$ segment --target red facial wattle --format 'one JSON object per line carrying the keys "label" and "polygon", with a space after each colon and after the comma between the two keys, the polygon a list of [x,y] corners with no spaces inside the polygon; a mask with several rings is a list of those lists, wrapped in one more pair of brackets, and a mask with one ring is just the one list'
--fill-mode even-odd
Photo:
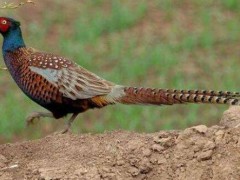
{"label": "red facial wattle", "polygon": [[0,25],[0,31],[4,33],[5,31],[6,33],[9,28],[9,25],[7,24],[2,25],[4,24]]}
{"label": "red facial wattle", "polygon": [[0,18],[0,31],[4,33],[8,31],[9,27],[9,22],[5,19]]}

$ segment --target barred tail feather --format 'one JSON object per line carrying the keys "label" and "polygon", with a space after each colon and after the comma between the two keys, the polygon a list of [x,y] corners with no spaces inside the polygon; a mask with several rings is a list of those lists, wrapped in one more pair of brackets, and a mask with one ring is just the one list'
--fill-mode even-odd
{"label": "barred tail feather", "polygon": [[222,91],[206,90],[184,90],[168,89],[161,89],[164,91],[168,93],[186,94],[192,94],[205,95],[214,96],[229,97],[233,98],[236,97],[240,97],[240,92],[234,92],[226,91]]}
{"label": "barred tail feather", "polygon": [[177,104],[194,103],[200,103],[219,104],[240,105],[240,100],[236,97],[240,97],[238,92],[219,91],[191,90],[177,90],[161,89],[143,88],[127,87],[123,87],[124,95],[117,98],[116,101],[125,104],[138,104],[169,105]]}

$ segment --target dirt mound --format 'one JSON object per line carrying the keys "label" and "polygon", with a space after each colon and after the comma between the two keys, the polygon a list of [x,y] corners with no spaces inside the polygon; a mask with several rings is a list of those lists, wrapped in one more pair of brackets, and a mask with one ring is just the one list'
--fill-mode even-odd
{"label": "dirt mound", "polygon": [[[90,134],[77,135],[71,134],[54,134],[39,140],[30,141],[12,144],[5,144],[0,146],[0,179],[219,179],[240,179],[240,128],[236,127],[225,128],[221,126],[215,126],[208,128],[204,125],[200,125],[180,131],[165,131],[149,134],[142,134],[124,131],[117,131],[94,135]],[[226,115],[224,121],[226,123]]]}

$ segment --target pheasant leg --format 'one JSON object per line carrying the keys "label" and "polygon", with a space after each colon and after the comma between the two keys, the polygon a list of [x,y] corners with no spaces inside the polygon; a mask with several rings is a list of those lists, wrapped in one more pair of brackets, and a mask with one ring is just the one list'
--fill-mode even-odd
{"label": "pheasant leg", "polygon": [[74,113],[71,117],[67,122],[66,127],[62,132],[62,134],[69,132],[71,128],[71,126],[78,114],[79,113]]}

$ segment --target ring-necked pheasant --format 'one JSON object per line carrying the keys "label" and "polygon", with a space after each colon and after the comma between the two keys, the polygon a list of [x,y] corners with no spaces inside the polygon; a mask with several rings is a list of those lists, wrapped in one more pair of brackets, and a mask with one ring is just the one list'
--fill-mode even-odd
{"label": "ring-necked pheasant", "polygon": [[221,104],[240,105],[239,100],[240,94],[237,92],[200,90],[178,90],[164,89],[142,88],[128,87],[112,83],[101,78],[85,69],[73,62],[61,56],[43,52],[39,52],[31,48],[26,48],[22,35],[19,22],[13,19],[4,17],[0,17],[0,31],[4,38],[2,49],[5,63],[16,83],[25,94],[37,103],[50,111],[49,113],[37,112],[30,115],[27,119],[28,123],[32,122],[34,118],[47,117],[53,117],[57,119],[71,113],[73,114],[69,120],[66,129],[62,132],[67,132],[78,114],[92,108],[101,108],[107,105],[118,103],[129,104],[140,104],[167,105],[191,103],[212,103]]}

